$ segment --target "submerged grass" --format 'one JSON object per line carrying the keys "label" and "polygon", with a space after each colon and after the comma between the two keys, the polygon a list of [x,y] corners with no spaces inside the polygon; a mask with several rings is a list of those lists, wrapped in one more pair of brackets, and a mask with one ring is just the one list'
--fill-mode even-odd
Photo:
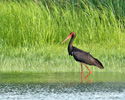
{"label": "submerged grass", "polygon": [[[91,53],[95,57],[99,59],[104,65],[105,69],[101,70],[95,67],[89,67],[93,71],[102,72],[106,71],[107,72],[125,72],[125,66],[124,62],[125,58],[125,26],[124,21],[125,23],[125,17],[120,15],[117,19],[114,9],[112,6],[107,7],[100,3],[95,6],[85,2],[81,1],[79,6],[77,6],[73,3],[66,2],[66,6],[53,2],[49,3],[49,6],[46,2],[44,3],[40,2],[36,3],[30,1],[25,3],[21,2],[0,2],[0,43],[0,71],[9,72],[14,72],[12,71],[21,72],[80,72],[80,64],[76,63],[73,58],[68,56],[67,49],[67,42],[62,47],[61,43],[67,36],[71,31],[75,31],[77,34],[76,38],[74,41],[74,45],[82,49]],[[124,9],[121,9],[122,13],[124,13]],[[83,70],[87,71],[86,69]]]}

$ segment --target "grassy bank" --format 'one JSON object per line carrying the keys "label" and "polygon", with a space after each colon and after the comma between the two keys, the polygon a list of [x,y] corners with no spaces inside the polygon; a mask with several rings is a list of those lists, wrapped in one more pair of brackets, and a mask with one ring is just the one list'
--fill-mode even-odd
{"label": "grassy bank", "polygon": [[[0,71],[9,72],[14,72],[12,71],[21,72],[80,72],[81,68],[80,67],[80,63],[76,62],[73,57],[69,56],[67,50],[67,45],[62,46],[62,44],[58,45],[44,45],[40,47],[33,47],[29,48],[25,47],[15,48],[4,48],[3,52],[2,50],[1,52],[0,67]],[[99,44],[92,44],[76,45],[76,44],[74,45],[89,52],[95,57],[99,59],[103,64],[105,68],[104,70],[100,70],[100,69],[94,66],[93,67],[91,66],[89,67],[92,71],[97,72],[125,72],[125,68],[124,57],[125,55],[123,47],[118,45],[106,44],[101,45]],[[84,71],[86,71],[88,72],[85,67],[84,66]]]}
{"label": "grassy bank", "polygon": [[[125,57],[124,49],[125,45],[125,27],[124,23],[125,21],[125,17],[120,15],[119,16],[114,13],[114,9],[111,6],[107,7],[99,3],[96,6],[80,1],[80,5],[76,6],[75,4],[70,4],[68,1],[64,7],[60,4],[56,4],[55,2],[47,3],[38,2],[37,4],[33,2],[24,2],[26,3],[18,2],[0,2],[0,43],[0,71],[5,72],[10,72],[14,71],[19,72],[80,72],[80,63],[75,62],[73,58],[68,56],[67,49],[67,42],[63,46],[61,43],[69,34],[71,31],[75,31],[77,36],[74,42],[74,45],[84,50],[90,52],[94,56],[100,60],[104,65],[105,69],[101,70],[95,67],[90,67],[91,71],[104,72],[125,72],[125,63],[124,65]],[[125,10],[120,8],[123,14]],[[83,70],[87,71],[86,69]]]}

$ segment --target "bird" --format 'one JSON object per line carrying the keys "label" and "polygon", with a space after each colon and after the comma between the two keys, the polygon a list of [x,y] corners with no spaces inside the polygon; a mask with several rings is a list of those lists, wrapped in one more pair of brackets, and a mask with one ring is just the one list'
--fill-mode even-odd
{"label": "bird", "polygon": [[68,50],[69,56],[73,56],[75,60],[81,63],[81,81],[83,81],[83,68],[82,64],[86,66],[85,67],[89,70],[89,74],[84,78],[87,79],[87,78],[92,72],[88,67],[87,65],[91,65],[96,66],[101,69],[105,69],[104,68],[102,64],[98,59],[93,57],[90,53],[77,48],[78,47],[75,47],[72,45],[73,43],[74,38],[75,40],[76,34],[75,32],[71,32],[69,36],[62,42],[62,44],[68,40],[70,38],[71,38],[68,45]]}

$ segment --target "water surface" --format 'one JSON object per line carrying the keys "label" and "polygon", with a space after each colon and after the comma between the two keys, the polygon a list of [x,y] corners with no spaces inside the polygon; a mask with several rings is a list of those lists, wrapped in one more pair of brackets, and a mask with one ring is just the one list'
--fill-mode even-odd
{"label": "water surface", "polygon": [[[92,81],[90,82],[87,80],[84,79],[82,84],[81,82],[81,77],[80,73],[52,73],[48,74],[44,73],[35,74],[31,73],[17,73],[9,74],[1,73],[0,76],[0,100],[86,100],[90,99],[95,100],[105,100],[124,100],[125,96],[125,77],[124,79],[125,74],[123,73],[95,73],[88,77],[89,81],[90,80]],[[85,77],[87,73],[84,73],[84,75]]]}

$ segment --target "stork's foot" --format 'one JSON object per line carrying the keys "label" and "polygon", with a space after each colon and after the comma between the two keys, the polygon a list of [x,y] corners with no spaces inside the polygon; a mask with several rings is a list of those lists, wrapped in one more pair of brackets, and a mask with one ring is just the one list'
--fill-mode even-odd
{"label": "stork's foot", "polygon": [[92,71],[86,66],[88,65],[85,65],[88,70],[89,70],[89,74],[85,77],[86,80],[88,76],[91,75]]}

